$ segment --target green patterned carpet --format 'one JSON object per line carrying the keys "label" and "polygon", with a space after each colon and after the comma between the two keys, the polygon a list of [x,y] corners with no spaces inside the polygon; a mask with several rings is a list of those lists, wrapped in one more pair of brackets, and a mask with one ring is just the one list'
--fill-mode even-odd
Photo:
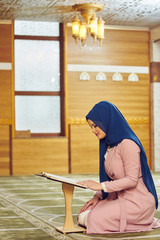
{"label": "green patterned carpet", "polygon": [[[64,199],[61,183],[51,181],[40,177],[34,176],[20,176],[0,177],[0,240],[30,240],[34,239],[39,240],[49,240],[53,239],[64,240],[72,240],[70,239],[79,240],[130,240],[160,240],[160,228],[150,232],[136,233],[118,234],[96,235],[87,235],[83,233],[72,233],[64,235],[56,231],[55,227],[63,226],[65,216]],[[77,214],[86,201],[88,201],[93,195],[93,191],[75,187],[73,198],[73,214],[74,222],[76,223]],[[81,180],[89,179],[98,180],[97,175],[65,175],[65,177]],[[159,197],[160,199],[160,173],[153,174]],[[156,212],[156,217],[160,218],[160,205],[159,208]]]}

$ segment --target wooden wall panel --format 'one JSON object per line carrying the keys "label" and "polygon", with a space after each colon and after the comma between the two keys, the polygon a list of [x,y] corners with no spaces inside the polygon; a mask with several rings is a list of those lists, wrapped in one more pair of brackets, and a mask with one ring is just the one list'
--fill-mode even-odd
{"label": "wooden wall panel", "polygon": [[[12,71],[10,70],[3,70],[3,66],[2,64],[2,68],[0,71],[0,124],[6,124],[4,125],[0,125],[0,175],[9,175],[11,171],[10,166],[10,142],[9,138],[10,132],[10,128],[9,124],[11,124],[12,120]],[[12,61],[12,25],[10,24],[0,24],[0,63],[11,63]]]}
{"label": "wooden wall panel", "polygon": [[[123,82],[112,82],[112,75],[115,73],[105,73],[107,77],[107,81],[96,81],[96,72],[89,73],[90,77],[90,81],[80,81],[79,76],[81,72],[74,72],[68,71],[68,112],[69,118],[83,118],[94,104],[102,100],[107,100],[117,105],[126,117],[140,118],[149,117],[149,110],[150,78],[149,74],[138,74],[139,82],[128,82],[129,73],[122,73],[123,77]],[[149,33],[145,32],[116,30],[105,30],[105,40],[104,40],[101,48],[95,47],[94,43],[90,41],[87,47],[81,49],[76,44],[72,44],[74,40],[71,35],[71,28],[68,28],[68,64],[74,64],[109,65],[136,66],[144,66],[149,67]]]}
{"label": "wooden wall panel", "polygon": [[71,173],[77,174],[81,173],[85,174],[92,173],[98,173],[99,171],[99,155],[98,151],[99,147],[99,142],[97,138],[93,135],[89,126],[87,125],[71,125],[70,131],[71,137]]}
{"label": "wooden wall panel", "polygon": [[11,36],[11,31],[12,25],[10,24],[0,24],[0,62],[10,62],[12,61],[11,52],[11,46],[12,48],[11,42],[12,34]]}
{"label": "wooden wall panel", "polygon": [[44,171],[55,174],[60,173],[68,173],[68,139],[66,138],[49,138],[47,139],[14,139],[13,142],[13,173],[14,175],[21,174],[32,174],[39,173],[43,171]]}
{"label": "wooden wall panel", "polygon": [[132,31],[120,30],[105,30],[105,38],[102,44],[102,47],[97,47],[97,44],[94,44],[93,39],[90,37],[87,38],[87,47],[80,49],[80,47],[74,43],[74,39],[72,37],[71,32],[71,28],[68,27],[68,33],[67,37],[68,41],[68,64],[92,64],[113,65],[136,66],[148,66],[149,58],[149,44],[148,46],[149,38],[149,32]]}
{"label": "wooden wall panel", "polygon": [[0,70],[0,118],[9,119],[13,118],[12,117],[12,72],[8,70]]}
{"label": "wooden wall panel", "polygon": [[121,82],[116,82],[112,81],[112,77],[113,73],[106,73],[107,77],[107,81],[95,81],[96,73],[89,73],[91,79],[88,81],[80,81],[79,78],[80,72],[68,72],[68,80],[69,84],[68,91],[68,107],[69,105],[68,112],[69,118],[84,118],[88,112],[93,106],[96,103],[103,100],[109,101],[116,105],[119,108],[126,118],[144,118],[149,117],[149,75],[145,74],[138,74],[139,78],[139,82],[128,82],[128,78],[129,74],[122,74],[125,79]]}
{"label": "wooden wall panel", "polygon": [[1,177],[3,175],[9,175],[9,165],[10,161],[9,154],[10,150],[9,145],[9,126],[5,125],[0,125],[0,173]]}

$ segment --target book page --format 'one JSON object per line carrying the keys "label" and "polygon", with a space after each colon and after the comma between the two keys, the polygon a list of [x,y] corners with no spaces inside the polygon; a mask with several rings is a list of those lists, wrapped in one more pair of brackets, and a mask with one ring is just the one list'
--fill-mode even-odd
{"label": "book page", "polygon": [[63,177],[56,175],[44,172],[40,173],[42,174],[36,174],[36,175],[48,178],[48,179],[60,182],[62,182],[66,183],[71,184],[78,187],[85,188],[85,189],[88,187],[85,187],[77,183],[78,182],[74,179],[70,179],[70,178]]}

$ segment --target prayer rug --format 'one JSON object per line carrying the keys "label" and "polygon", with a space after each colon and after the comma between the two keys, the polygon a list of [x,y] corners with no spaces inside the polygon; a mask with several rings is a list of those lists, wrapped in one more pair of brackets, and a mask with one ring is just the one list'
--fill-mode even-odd
{"label": "prayer rug", "polygon": [[[62,188],[62,184],[57,182],[51,181],[47,179],[39,177],[32,175],[34,176],[12,176],[0,177],[0,239],[5,240],[30,240],[34,239],[37,240],[49,240],[53,239],[62,240],[104,240],[160,240],[160,228],[149,232],[117,234],[107,234],[103,235],[99,234],[95,235],[87,235],[83,233],[70,233],[65,235],[57,231],[54,227],[63,226],[65,217],[65,203]],[[86,201],[92,198],[94,192],[90,190],[75,187],[74,190],[72,208],[74,223],[76,223],[77,214]],[[76,181],[90,179],[98,181],[98,175],[68,175],[70,174],[62,176],[78,180]],[[159,197],[160,199],[160,173],[153,173],[153,176]],[[159,208],[156,212],[156,217],[160,218],[160,205]]]}

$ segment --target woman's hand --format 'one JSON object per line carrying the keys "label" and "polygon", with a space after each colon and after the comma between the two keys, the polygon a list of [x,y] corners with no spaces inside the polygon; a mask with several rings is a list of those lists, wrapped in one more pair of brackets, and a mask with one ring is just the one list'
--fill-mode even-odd
{"label": "woman's hand", "polygon": [[99,197],[98,196],[94,196],[92,199],[87,202],[86,203],[82,208],[81,207],[80,213],[84,211],[85,211],[90,207],[91,210],[96,206],[99,201]]}
{"label": "woman's hand", "polygon": [[82,181],[77,183],[80,184],[91,189],[95,191],[103,190],[101,183],[98,183],[92,180],[88,180],[86,181]]}

